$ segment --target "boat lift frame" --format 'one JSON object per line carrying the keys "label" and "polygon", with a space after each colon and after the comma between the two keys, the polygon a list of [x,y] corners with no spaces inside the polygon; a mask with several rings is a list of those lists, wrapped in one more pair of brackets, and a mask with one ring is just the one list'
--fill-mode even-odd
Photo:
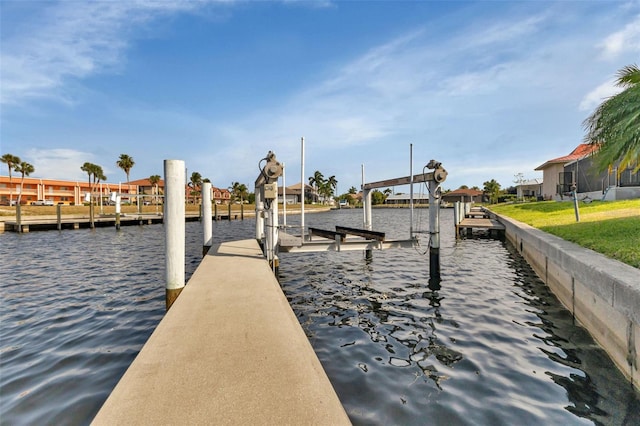
{"label": "boat lift frame", "polygon": [[[418,245],[418,240],[413,231],[413,184],[426,182],[429,192],[429,204],[430,228],[429,232],[430,278],[440,280],[439,250],[440,246],[439,231],[440,184],[446,180],[447,172],[438,161],[432,160],[424,167],[433,171],[414,176],[412,166],[410,176],[369,183],[364,183],[364,165],[362,186],[363,194],[364,228],[361,230],[336,226],[336,231],[322,230],[311,228],[307,239],[304,226],[304,210],[301,211],[302,217],[301,235],[299,237],[279,231],[278,216],[278,201],[277,180],[284,172],[284,165],[278,162],[274,153],[270,151],[261,161],[266,161],[255,183],[256,207],[256,238],[261,245],[266,258],[276,274],[279,266],[278,252],[304,252],[366,250],[368,257],[373,249],[410,248]],[[372,231],[372,204],[371,191],[378,188],[411,184],[410,237],[406,240],[385,240],[384,234]],[[304,169],[304,139],[302,139],[302,173]],[[323,238],[315,241],[310,237],[314,234]],[[304,193],[302,193],[302,205],[304,207]],[[346,237],[354,234],[357,238]]]}

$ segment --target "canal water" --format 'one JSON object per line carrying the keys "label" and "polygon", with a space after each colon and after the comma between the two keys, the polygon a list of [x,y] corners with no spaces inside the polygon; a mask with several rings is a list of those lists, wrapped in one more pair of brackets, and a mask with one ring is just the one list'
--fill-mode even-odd
{"label": "canal water", "polygon": [[[509,244],[486,237],[454,241],[451,211],[442,210],[442,281],[429,283],[427,248],[375,251],[369,260],[361,252],[281,254],[281,285],[354,424],[451,425],[571,424],[640,425],[640,397],[583,329],[577,325]],[[0,234],[0,425],[41,424],[88,424],[164,314],[164,227],[160,225],[115,229],[75,230]],[[387,232],[388,238],[408,237],[408,210],[374,210],[374,229]],[[314,227],[362,226],[362,210],[342,210],[306,216],[306,224]],[[213,222],[215,241],[253,238],[254,221]],[[187,223],[187,275],[195,271],[201,255],[201,223]],[[416,211],[417,222],[428,223],[428,210]],[[290,225],[300,218],[290,217]]]}

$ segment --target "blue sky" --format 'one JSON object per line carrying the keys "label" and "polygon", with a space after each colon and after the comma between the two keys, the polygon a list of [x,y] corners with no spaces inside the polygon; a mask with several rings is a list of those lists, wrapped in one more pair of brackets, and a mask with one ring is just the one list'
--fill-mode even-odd
{"label": "blue sky", "polygon": [[496,179],[504,188],[513,184],[515,174],[522,173],[525,178],[542,177],[532,169],[549,159],[568,154],[583,138],[582,122],[604,98],[616,93],[613,81],[618,68],[640,61],[640,1],[603,1],[379,2],[287,1],[276,2],[68,1],[1,1],[0,6],[0,152],[17,155],[35,166],[34,177],[87,180],[80,167],[86,161],[102,165],[109,182],[127,181],[124,172],[114,164],[122,152],[135,158],[131,180],[163,173],[163,159],[184,159],[189,175],[196,170],[222,188],[237,180],[252,188],[258,173],[258,163],[270,149],[286,164],[287,185],[300,181],[300,137],[306,138],[306,178],[316,170],[337,177],[339,193],[360,184],[361,163],[365,165],[367,182],[409,175],[409,143],[413,144],[414,171],[418,174],[431,158],[441,161],[450,174],[443,187],[452,189]]}

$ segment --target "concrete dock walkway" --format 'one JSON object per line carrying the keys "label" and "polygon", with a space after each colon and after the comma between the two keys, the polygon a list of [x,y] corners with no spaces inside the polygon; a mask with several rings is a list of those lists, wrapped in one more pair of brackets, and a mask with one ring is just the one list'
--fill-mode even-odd
{"label": "concrete dock walkway", "polygon": [[245,240],[225,243],[212,247],[176,301],[167,313],[92,422],[96,425],[149,424],[292,424],[301,425],[316,424],[333,425],[350,424],[348,417],[296,317],[255,240]]}

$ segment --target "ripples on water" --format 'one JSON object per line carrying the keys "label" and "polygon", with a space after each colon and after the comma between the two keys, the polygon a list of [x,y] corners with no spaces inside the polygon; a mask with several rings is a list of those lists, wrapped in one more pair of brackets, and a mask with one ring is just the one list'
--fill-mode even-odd
{"label": "ripples on water", "polygon": [[[283,255],[280,272],[283,288],[351,419],[356,424],[467,424],[471,425],[562,424],[640,424],[640,398],[584,329],[574,325],[572,318],[510,245],[492,239],[470,239],[455,243],[452,220],[445,213],[442,218],[442,282],[429,285],[428,257],[414,250],[374,251],[372,261],[365,260],[360,252]],[[374,229],[385,230],[385,224],[398,223],[397,212],[374,212]],[[339,218],[327,217],[326,227],[360,219],[351,213]],[[391,230],[395,237],[402,237],[395,225]]]}
{"label": "ripples on water", "polygon": [[[2,318],[0,329],[0,425],[39,424],[88,424],[148,338],[165,312],[164,267],[164,227],[160,225],[122,227],[120,232],[106,228],[37,232],[18,234],[11,232],[0,234],[0,307]],[[202,250],[201,223],[187,223],[186,272],[189,277],[200,261]],[[236,224],[217,222],[214,227],[218,241],[234,238],[234,233],[251,228],[253,223],[245,222]]]}
{"label": "ripples on water", "polygon": [[[442,283],[429,287],[427,258],[414,250],[374,251],[373,260],[367,261],[360,252],[309,254],[281,254],[281,283],[354,424],[640,424],[640,401],[605,355],[554,298],[510,246],[495,240],[475,239],[455,243],[448,213],[443,213]],[[154,226],[125,227],[119,232],[109,229],[0,234],[0,307],[2,314],[0,353],[0,424],[88,424],[164,314],[164,227]],[[318,227],[361,226],[362,211],[341,211],[307,216],[306,222]],[[406,238],[405,211],[375,211],[374,224],[395,238]],[[215,241],[252,237],[254,221],[214,222]],[[188,223],[186,271],[190,276],[200,260],[202,241],[200,223]]]}

